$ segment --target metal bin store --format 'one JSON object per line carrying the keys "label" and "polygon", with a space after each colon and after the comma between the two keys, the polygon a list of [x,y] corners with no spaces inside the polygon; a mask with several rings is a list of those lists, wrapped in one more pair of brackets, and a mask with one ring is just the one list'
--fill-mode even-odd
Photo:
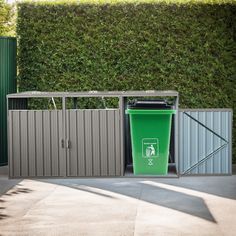
{"label": "metal bin store", "polygon": [[[26,92],[7,95],[9,177],[16,178],[81,177],[111,177],[118,176],[135,177],[144,175],[134,175],[132,167],[132,161],[129,120],[129,115],[124,113],[130,100],[142,98],[148,99],[165,98],[171,99],[173,103],[173,108],[176,112],[172,117],[171,135],[167,173],[164,177],[176,177],[184,175],[230,175],[232,167],[232,109],[179,109],[179,93],[175,91],[109,91],[101,92],[97,91],[81,92]],[[104,107],[81,107],[80,102],[87,99],[97,99],[104,102]],[[106,106],[106,100],[111,99],[118,102],[112,107]],[[37,107],[31,104],[38,104]],[[150,175],[156,177],[160,175]]]}

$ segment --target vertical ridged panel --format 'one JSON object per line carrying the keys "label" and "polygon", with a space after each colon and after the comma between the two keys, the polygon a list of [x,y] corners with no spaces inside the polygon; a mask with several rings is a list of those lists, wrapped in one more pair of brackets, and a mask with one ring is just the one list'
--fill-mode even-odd
{"label": "vertical ridged panel", "polygon": [[68,138],[71,144],[70,148],[68,150],[68,176],[111,176],[120,175],[121,169],[121,160],[120,139],[121,141],[120,132],[120,121],[119,117],[120,115],[119,110],[110,109],[108,110],[100,110],[96,109],[92,110],[88,109],[89,110],[67,110],[67,132]]}
{"label": "vertical ridged panel", "polygon": [[108,134],[108,144],[107,142],[108,149],[108,172],[110,176],[115,175],[115,162],[116,164],[115,155],[115,116],[114,111],[109,111],[109,115],[107,124]]}
{"label": "vertical ridged panel", "polygon": [[108,138],[107,133],[108,133],[107,126],[107,111],[105,110],[101,110],[100,113],[100,137],[101,143],[100,141],[101,147],[101,176],[107,176],[108,174],[108,149],[107,142]]}
{"label": "vertical ridged panel", "polygon": [[[213,144],[213,133],[207,130],[206,135],[207,135],[206,142],[206,146],[207,152],[206,154],[208,155],[212,153],[214,149]],[[212,130],[213,130],[213,112],[206,112],[206,121],[205,125]],[[212,157],[211,157],[206,160],[206,173],[213,173],[213,162]]]}
{"label": "vertical ridged panel", "polygon": [[[64,149],[61,146],[63,119],[62,111],[36,110],[29,111],[25,110],[9,110],[9,143],[10,173],[10,177],[38,177],[65,176],[66,167],[68,167],[66,176],[111,176],[120,175],[121,170],[120,117],[119,110],[111,109],[107,110],[71,110],[66,112],[67,129],[67,138],[69,142],[69,148],[66,141]],[[65,162],[66,154],[65,149],[67,149],[67,163]]]}
{"label": "vertical ridged panel", "polygon": [[[220,151],[216,153],[212,159],[213,161],[213,172],[215,173],[219,173],[221,172],[220,159],[222,155],[222,151]],[[220,124],[221,124],[220,117],[221,112],[215,112],[213,113],[214,119],[213,124],[214,130],[216,133],[221,134],[221,129],[222,131]],[[213,140],[213,150],[214,150],[221,146],[223,140],[214,135]]]}
{"label": "vertical ridged panel", "polygon": [[58,161],[58,172],[59,176],[66,176],[66,167],[65,169],[66,164],[66,160],[65,155],[66,157],[65,148],[62,147],[61,142],[63,138],[63,128],[62,130],[63,124],[63,114],[62,110],[60,110],[56,113],[58,114],[57,120],[58,118],[58,128],[57,126],[58,132],[58,138],[59,136],[58,145],[59,152]]}
{"label": "vertical ridged panel", "polygon": [[[190,122],[187,116],[184,115],[182,118],[184,119],[182,120],[183,126],[183,146],[184,144],[183,153],[183,162],[182,160],[183,166],[183,171],[187,169],[188,166],[190,166],[190,164],[188,160],[189,153],[188,148],[189,150],[189,134],[188,136],[189,132],[188,133],[189,122]],[[182,130],[181,131],[182,133]]]}
{"label": "vertical ridged panel", "polygon": [[62,176],[62,172],[65,165],[63,161],[65,154],[60,146],[60,138],[62,133],[61,129],[62,125],[62,111],[47,111],[33,110],[29,111],[25,110],[17,111],[19,110],[9,110],[9,146],[10,172],[10,177],[31,177]]}
{"label": "vertical ridged panel", "polygon": [[92,121],[93,127],[92,131],[93,149],[93,176],[100,176],[101,174],[101,168],[100,163],[101,165],[100,156],[100,130],[99,115],[99,110],[93,110],[92,113]]}
{"label": "vertical ridged panel", "polygon": [[85,124],[84,122],[85,128],[85,151],[86,169],[86,176],[92,176],[93,174],[93,158],[92,141],[92,115],[91,110],[85,110]]}
{"label": "vertical ridged panel", "polygon": [[11,164],[13,165],[13,176],[18,177],[22,176],[21,175],[21,141],[20,137],[21,133],[20,120],[20,112],[16,111],[12,111],[11,110],[10,115],[12,115],[12,138],[9,139],[12,139],[12,160]]}
{"label": "vertical ridged panel", "polygon": [[[190,174],[230,174],[231,172],[229,167],[231,162],[231,157],[229,154],[229,150],[230,144],[228,144],[222,139],[224,139],[230,142],[230,138],[229,134],[232,112],[225,110],[206,110],[200,109],[200,111],[196,110],[181,110],[179,113],[179,155],[180,159],[181,173]],[[204,127],[194,120],[195,119],[204,125]],[[227,144],[226,146],[221,149],[220,148],[223,144]],[[213,152],[218,149],[220,151],[213,153]],[[202,161],[205,157],[209,157],[203,161]],[[189,114],[192,118],[188,117]],[[212,130],[213,132],[209,131]],[[216,136],[219,135],[220,137]]]}
{"label": "vertical ridged panel", "polygon": [[126,118],[125,111],[125,99],[124,97],[120,97],[119,100],[119,116],[120,134],[120,169],[120,173],[118,174],[117,172],[117,175],[119,175],[123,176],[124,175],[125,165],[125,152],[126,154],[125,148],[127,135],[126,134],[127,131],[125,127],[125,116]]}
{"label": "vertical ridged panel", "polygon": [[67,137],[69,137],[70,141],[70,147],[67,152],[68,153],[67,160],[68,164],[67,167],[68,175],[71,176],[77,176],[78,172],[78,166],[77,159],[78,161],[77,154],[77,126],[76,115],[76,111],[67,111],[67,118],[68,124],[67,133]]}
{"label": "vertical ridged panel", "polygon": [[28,170],[28,122],[27,115],[28,117],[28,112],[25,112],[21,111],[20,114],[20,124],[21,130],[20,134],[21,148],[21,176],[27,176],[29,175]]}
{"label": "vertical ridged panel", "polygon": [[7,106],[6,95],[10,93],[15,93],[16,91],[16,39],[11,37],[0,37],[0,148],[1,152],[0,159],[0,166],[3,165],[7,165],[8,160],[7,155]]}
{"label": "vertical ridged panel", "polygon": [[[224,131],[226,132],[224,134],[226,139],[227,136],[227,138],[230,137],[230,132],[232,128],[231,126],[232,122],[231,117],[232,119],[232,114],[231,114],[228,112],[227,111],[224,115],[225,119],[224,121],[225,127]],[[226,159],[222,161],[224,161],[224,163],[223,167],[224,167],[222,171],[226,173],[231,172],[231,170],[229,168],[231,161],[231,160]],[[225,156],[226,156],[230,155],[229,148],[225,149]],[[229,127],[231,128],[228,128]]]}
{"label": "vertical ridged panel", "polygon": [[77,154],[78,162],[78,176],[85,176],[86,172],[85,173],[86,168],[85,143],[85,132],[84,121],[85,123],[84,117],[85,119],[84,111],[78,112],[77,110],[76,114],[77,128],[77,150],[78,156]]}
{"label": "vertical ridged panel", "polygon": [[[202,160],[206,155],[206,133],[207,131],[203,126],[199,125],[198,128],[198,145],[199,143],[198,150],[198,161]],[[199,112],[198,114],[198,118],[199,122],[203,123],[204,125],[206,118],[206,113],[204,112]],[[198,168],[198,173],[200,174],[204,174],[206,171],[206,164],[204,161]]]}
{"label": "vertical ridged panel", "polygon": [[[222,131],[222,137],[227,138],[228,136],[227,123],[227,114],[229,113],[225,112],[222,112],[221,115],[221,124],[220,124]],[[221,158],[220,159],[220,164],[221,172],[226,174],[227,170],[226,166],[227,166],[226,160],[225,160]],[[225,148],[221,150],[221,156],[227,156],[227,148]],[[221,141],[221,146],[223,142],[224,141]]]}
{"label": "vertical ridged panel", "polygon": [[44,176],[44,164],[43,160],[44,158],[44,154],[43,149],[44,151],[43,140],[43,115],[42,111],[35,111],[35,119],[36,137],[36,175],[40,177],[43,176]]}
{"label": "vertical ridged panel", "polygon": [[181,130],[181,132],[179,132],[179,154],[181,154],[181,162],[179,162],[180,172],[181,173],[183,173],[185,168],[184,169],[185,150],[183,146],[184,142],[184,123],[183,112],[179,112],[179,130]]}
{"label": "vertical ridged panel", "polygon": [[13,125],[12,116],[12,112],[9,112],[8,115],[8,150],[9,166],[9,176],[12,176],[13,174],[13,152],[12,148],[13,146],[12,140],[13,142]]}
{"label": "vertical ridged panel", "polygon": [[118,176],[121,175],[121,140],[120,138],[121,136],[120,131],[121,133],[120,124],[120,117],[119,110],[116,110],[115,113],[115,145],[115,162],[116,170],[115,174]]}
{"label": "vertical ridged panel", "polygon": [[58,122],[58,111],[54,110],[56,111],[51,111],[50,121],[51,133],[51,159],[52,171],[51,175],[54,176],[59,176],[59,137],[58,133],[59,133],[58,127],[59,129]]}
{"label": "vertical ridged panel", "polygon": [[[227,120],[229,125],[228,126],[228,130],[227,128],[229,140],[231,140],[230,145],[229,143],[229,148],[227,150],[229,156],[232,156],[232,140],[233,126],[232,128],[233,124],[233,113],[228,112],[227,115],[228,115],[228,119]],[[232,160],[228,160],[227,167],[228,173],[229,171],[232,175]]]}
{"label": "vertical ridged panel", "polygon": [[[189,150],[190,148],[189,156],[190,162],[189,162],[191,166],[198,162],[198,128],[198,124],[194,120],[190,120],[190,128],[191,126],[190,133],[190,145]],[[198,113],[196,112],[190,112],[190,115],[196,119],[198,119]],[[198,172],[198,168],[196,168],[191,171],[192,174],[197,174]]]}
{"label": "vertical ridged panel", "polygon": [[44,176],[51,176],[51,128],[50,115],[50,111],[43,111],[43,137],[44,155]]}
{"label": "vertical ridged panel", "polygon": [[28,156],[29,172],[29,176],[36,176],[36,135],[35,118],[35,111],[28,111],[28,147]]}

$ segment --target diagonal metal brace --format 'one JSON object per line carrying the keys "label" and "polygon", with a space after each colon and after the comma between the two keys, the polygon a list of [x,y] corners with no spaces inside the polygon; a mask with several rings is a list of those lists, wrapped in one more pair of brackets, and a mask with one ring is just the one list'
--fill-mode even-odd
{"label": "diagonal metal brace", "polygon": [[224,138],[208,127],[202,123],[192,116],[185,112],[183,112],[184,114],[196,122],[200,125],[205,128],[216,136],[221,139],[227,143],[229,142]]}
{"label": "diagonal metal brace", "polygon": [[206,129],[225,142],[225,143],[212,152],[202,159],[193,165],[183,172],[184,175],[188,174],[190,171],[196,168],[208,159],[221,150],[227,146],[229,142],[224,138],[208,127],[201,122],[199,121],[195,118],[190,115],[186,112],[183,112],[184,114]]}
{"label": "diagonal metal brace", "polygon": [[223,144],[223,145],[219,147],[215,150],[202,159],[198,162],[193,165],[183,172],[184,175],[188,173],[192,170],[199,166],[200,165],[205,161],[211,157],[215,155],[213,154],[215,154],[224,148],[229,144],[227,143]]}

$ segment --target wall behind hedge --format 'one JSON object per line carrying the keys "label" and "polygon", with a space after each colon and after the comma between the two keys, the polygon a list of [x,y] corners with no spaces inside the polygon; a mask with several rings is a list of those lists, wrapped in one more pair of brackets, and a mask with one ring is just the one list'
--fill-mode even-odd
{"label": "wall behind hedge", "polygon": [[[63,91],[98,90],[141,90],[154,89],[158,90],[173,89],[180,91],[180,107],[201,108],[233,108],[236,114],[236,4],[181,4],[141,3],[137,4],[84,4],[41,4],[23,3],[18,5],[18,13],[17,32],[19,43],[19,91],[32,90]],[[236,144],[234,138],[234,156],[236,152]],[[234,133],[236,136],[236,128],[234,124]]]}

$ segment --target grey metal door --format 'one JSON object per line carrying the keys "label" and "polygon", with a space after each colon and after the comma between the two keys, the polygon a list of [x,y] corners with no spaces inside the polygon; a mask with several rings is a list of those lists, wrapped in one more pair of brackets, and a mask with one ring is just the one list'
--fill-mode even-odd
{"label": "grey metal door", "polygon": [[51,111],[47,110],[9,110],[8,131],[8,147],[9,157],[10,177],[46,177],[55,176],[53,177],[65,176],[65,150],[60,143],[63,139],[63,121],[62,110],[55,110]]}
{"label": "grey metal door", "polygon": [[201,174],[231,174],[232,152],[231,153],[232,125],[232,110],[228,109],[186,109],[179,111],[179,158],[180,174],[184,175]]}
{"label": "grey metal door", "polygon": [[67,138],[66,142],[67,152],[67,176],[118,176],[122,175],[121,170],[121,145],[120,122],[120,114],[119,109],[88,109],[84,110],[66,110],[66,122]]}

